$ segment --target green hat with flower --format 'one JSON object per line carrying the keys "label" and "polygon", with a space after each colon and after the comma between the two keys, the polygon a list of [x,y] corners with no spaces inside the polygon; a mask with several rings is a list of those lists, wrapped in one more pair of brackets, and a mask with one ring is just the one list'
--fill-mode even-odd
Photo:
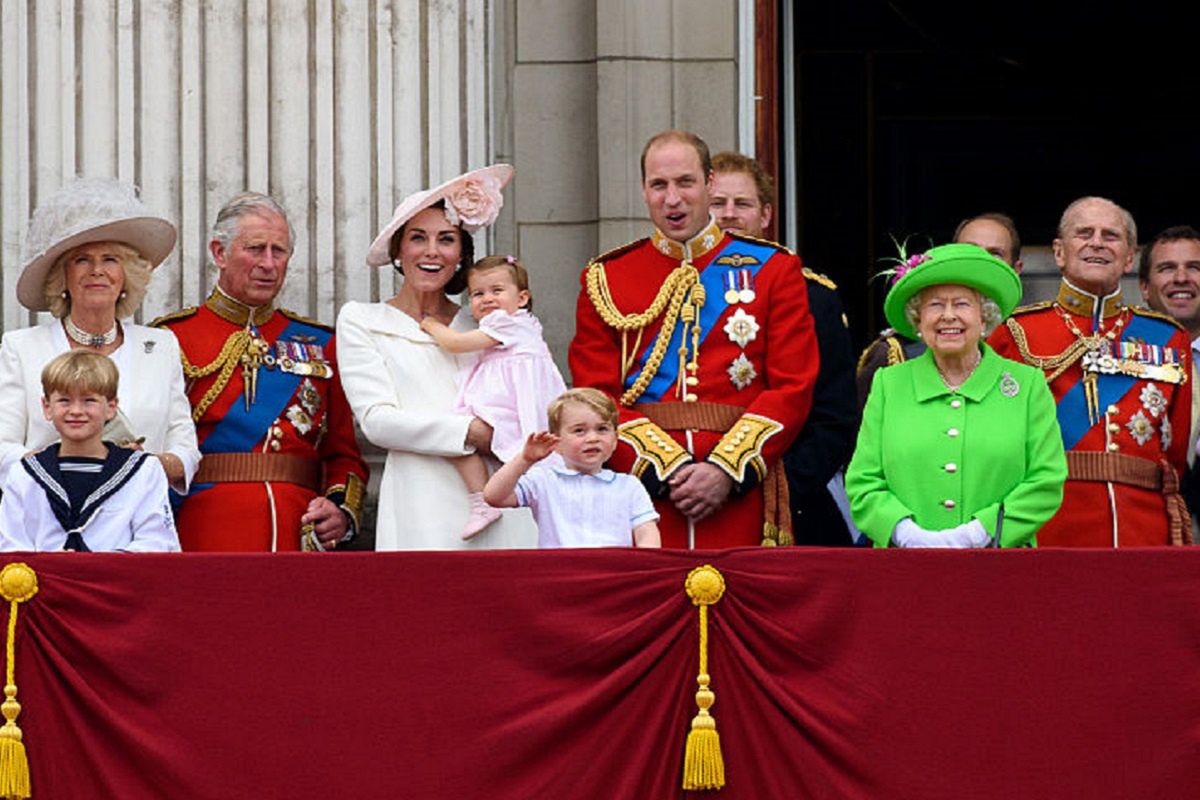
{"label": "green hat with flower", "polygon": [[1003,317],[1008,317],[1019,302],[1022,294],[1020,278],[1011,266],[974,244],[956,243],[933,247],[924,253],[908,256],[902,251],[896,267],[881,274],[892,275],[893,284],[884,302],[884,311],[889,324],[900,334],[913,339],[918,338],[915,330],[905,315],[905,307],[909,300],[925,288],[941,285],[961,285],[973,288],[997,304]]}

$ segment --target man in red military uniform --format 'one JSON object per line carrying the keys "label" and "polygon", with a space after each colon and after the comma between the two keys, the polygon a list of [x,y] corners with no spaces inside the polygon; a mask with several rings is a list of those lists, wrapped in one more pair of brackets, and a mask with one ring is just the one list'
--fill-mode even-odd
{"label": "man in red military uniform", "polygon": [[234,198],[219,212],[209,250],[219,271],[218,285],[203,306],[184,310],[154,322],[177,335],[203,459],[188,494],[176,512],[179,537],[184,551],[244,551],[329,550],[353,536],[357,529],[368,472],[356,442],[351,413],[338,377],[332,329],[272,305],[282,286],[294,241],[284,210],[267,195],[245,193]]}
{"label": "man in red military uniform", "polygon": [[810,407],[819,358],[800,259],[777,244],[722,232],[708,214],[712,174],[708,148],[698,136],[682,131],[665,131],[650,139],[642,154],[643,194],[655,229],[651,236],[601,256],[585,270],[569,360],[575,385],[601,388],[619,401],[619,445],[610,466],[639,476],[656,500],[664,546],[705,548],[792,543],[786,481],[778,460],[802,427]]}
{"label": "man in red military uniform", "polygon": [[1177,486],[1184,469],[1190,423],[1190,343],[1187,333],[1171,318],[1121,303],[1120,276],[1132,270],[1136,247],[1136,230],[1131,214],[1107,199],[1086,196],[1070,204],[1063,215],[1052,248],[1063,277],[1056,300],[1020,309],[988,341],[999,354],[1043,368],[1056,401],[1069,469],[1060,511],[1037,533],[1039,545],[1105,547],[1180,544],[1190,540],[1190,523]]}

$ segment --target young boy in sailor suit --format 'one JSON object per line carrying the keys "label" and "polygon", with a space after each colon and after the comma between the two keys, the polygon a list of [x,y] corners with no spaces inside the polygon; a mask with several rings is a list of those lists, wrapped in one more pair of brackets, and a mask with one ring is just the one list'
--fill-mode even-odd
{"label": "young boy in sailor suit", "polygon": [[176,551],[180,549],[169,504],[167,477],[156,459],[142,451],[120,447],[102,440],[103,425],[117,414],[118,369],[108,357],[84,350],[72,350],[53,359],[42,371],[43,412],[61,437],[60,442],[21,458],[4,477],[0,514],[0,550],[71,551]]}

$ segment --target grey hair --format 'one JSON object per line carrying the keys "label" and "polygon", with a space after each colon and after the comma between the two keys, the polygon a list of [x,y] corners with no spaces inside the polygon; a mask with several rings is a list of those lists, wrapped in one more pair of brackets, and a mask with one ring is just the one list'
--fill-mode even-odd
{"label": "grey hair", "polygon": [[281,217],[287,223],[289,239],[289,253],[294,252],[296,238],[294,229],[287,214],[278,202],[268,195],[256,192],[243,192],[230,199],[218,212],[211,234],[211,239],[219,242],[223,248],[228,249],[240,231],[240,219],[250,214],[274,213]]}
{"label": "grey hair", "polygon": [[[123,243],[113,242],[111,247],[120,256],[124,273],[122,292],[115,305],[115,319],[128,319],[136,312],[145,297],[152,275],[152,265],[139,251]],[[88,243],[71,249],[61,255],[47,272],[44,289],[48,310],[58,320],[70,313],[71,300],[66,290],[65,268],[71,257],[82,247],[88,247],[95,243]]]}
{"label": "grey hair", "polygon": [[1110,199],[1097,196],[1086,196],[1077,199],[1068,205],[1060,218],[1056,238],[1063,239],[1067,238],[1066,231],[1070,218],[1080,205],[1086,203],[1096,201],[1104,202],[1114,207],[1121,215],[1125,228],[1127,242],[1132,246],[1137,246],[1137,231],[1134,219],[1130,212]]}
{"label": "grey hair", "polygon": [[[995,300],[972,288],[974,294],[979,302],[982,326],[982,338],[986,339],[1003,321],[1003,316],[999,307]],[[909,298],[904,307],[905,317],[913,329],[919,332],[919,323],[921,298],[928,289],[933,287],[928,287]]]}

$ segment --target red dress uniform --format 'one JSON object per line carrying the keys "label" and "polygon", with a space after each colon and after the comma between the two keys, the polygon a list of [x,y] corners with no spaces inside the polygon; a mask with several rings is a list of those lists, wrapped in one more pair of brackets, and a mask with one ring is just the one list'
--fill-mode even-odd
{"label": "red dress uniform", "polygon": [[[569,359],[574,385],[597,387],[617,399],[620,412],[619,444],[609,466],[640,477],[654,497],[664,546],[705,548],[792,543],[785,480],[779,458],[805,424],[820,361],[800,259],[777,244],[726,234],[711,224],[683,245],[659,233],[599,257],[585,272]],[[698,459],[717,466],[734,479],[735,487],[722,509],[695,524],[678,512],[668,498],[667,478],[684,465]]]}
{"label": "red dress uniform", "polygon": [[988,340],[998,354],[1043,368],[1056,402],[1069,468],[1061,509],[1037,534],[1040,546],[1085,546],[1100,547],[1163,545],[1190,540],[1190,526],[1178,492],[1178,478],[1184,474],[1190,426],[1190,343],[1186,332],[1170,317],[1121,305],[1119,292],[1101,299],[1063,281],[1055,301],[1019,309]]}
{"label": "red dress uniform", "polygon": [[202,307],[183,310],[152,323],[170,329],[178,338],[203,460],[189,492],[176,512],[179,537],[183,551],[293,551],[301,549],[301,517],[319,492],[347,512],[356,531],[368,473],[356,441],[351,412],[338,377],[332,329],[270,306],[251,309],[216,290]]}

